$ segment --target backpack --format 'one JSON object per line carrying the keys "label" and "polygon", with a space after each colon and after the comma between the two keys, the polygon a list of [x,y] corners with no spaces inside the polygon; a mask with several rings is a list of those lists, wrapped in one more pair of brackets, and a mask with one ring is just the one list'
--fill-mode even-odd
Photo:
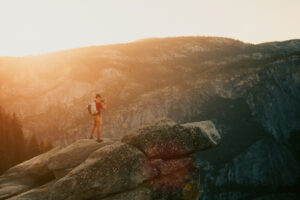
{"label": "backpack", "polygon": [[96,107],[96,102],[90,102],[88,105],[88,110],[89,114],[94,115],[98,113],[98,111]]}

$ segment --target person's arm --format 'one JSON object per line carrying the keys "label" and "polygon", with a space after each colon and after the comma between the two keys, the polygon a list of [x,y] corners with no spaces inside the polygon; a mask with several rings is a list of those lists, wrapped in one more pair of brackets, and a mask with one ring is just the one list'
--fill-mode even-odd
{"label": "person's arm", "polygon": [[101,104],[101,110],[102,108],[105,112],[106,108],[106,103],[104,102],[102,103]]}

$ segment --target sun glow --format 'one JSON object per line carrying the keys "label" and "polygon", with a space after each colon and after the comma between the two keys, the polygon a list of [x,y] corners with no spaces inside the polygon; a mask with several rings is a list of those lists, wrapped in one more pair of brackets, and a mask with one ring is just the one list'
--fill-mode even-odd
{"label": "sun glow", "polygon": [[246,1],[230,0],[214,0],[210,1],[202,0],[111,0],[28,0],[0,0],[0,23],[1,27],[0,38],[0,56],[17,56],[42,53],[64,49],[85,46],[115,43],[121,43],[149,37],[187,36],[194,35],[217,36],[230,37],[253,43],[276,40],[284,40],[300,37],[300,27],[297,20],[300,16],[298,9],[300,5],[300,1],[294,0],[250,0]]}

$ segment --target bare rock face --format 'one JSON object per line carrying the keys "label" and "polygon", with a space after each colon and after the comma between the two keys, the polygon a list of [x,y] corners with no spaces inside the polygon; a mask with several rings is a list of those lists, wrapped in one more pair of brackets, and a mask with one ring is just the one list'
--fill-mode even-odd
{"label": "bare rock face", "polygon": [[206,121],[179,125],[170,119],[163,118],[128,132],[119,142],[107,139],[100,143],[86,139],[80,140],[62,149],[55,149],[32,159],[10,169],[0,178],[0,199],[23,200],[28,199],[51,200],[96,199],[111,200],[168,199],[174,199],[195,200],[199,198],[201,192],[200,183],[200,171],[189,154],[216,146],[220,141],[220,137],[212,121]]}
{"label": "bare rock face", "polygon": [[75,142],[67,147],[61,150],[51,157],[50,160],[48,167],[51,171],[53,171],[56,178],[60,178],[67,174],[70,171],[76,166],[83,162],[87,157],[89,155],[96,150],[100,148],[108,145],[113,144],[113,141],[109,139],[105,138],[104,137],[103,142],[99,143],[94,140],[84,139],[79,140]]}
{"label": "bare rock face", "polygon": [[101,198],[113,193],[117,193],[123,190],[123,191],[135,188],[146,179],[143,175],[143,168],[146,158],[142,152],[135,148],[126,144],[117,142],[115,144],[107,146],[96,151],[90,155],[88,159],[72,171],[66,176],[56,182],[50,190],[49,197],[57,200],[69,198],[70,199],[88,199],[94,197]]}
{"label": "bare rock face", "polygon": [[127,134],[123,137],[122,142],[124,142],[132,145],[143,151],[149,158],[158,158],[158,157],[167,159],[168,158],[177,157],[187,155],[199,151],[214,147],[219,143],[220,137],[214,125],[211,121],[204,121],[197,123],[192,123],[180,125],[176,123],[169,119],[162,119],[146,125],[134,129]]}
{"label": "bare rock face", "polygon": [[12,200],[48,200],[48,196],[47,193],[49,189],[49,187],[56,181],[50,181],[50,182],[46,184],[30,190],[22,193],[18,195],[14,196],[11,198],[8,199]]}
{"label": "bare rock face", "polygon": [[152,192],[149,188],[145,187],[139,187],[135,189],[134,190],[109,196],[109,197],[104,198],[103,200],[142,200],[140,199],[147,200],[152,200]]}
{"label": "bare rock face", "polygon": [[38,186],[52,179],[53,179],[53,173],[48,169],[47,165],[49,164],[50,158],[52,155],[59,151],[59,148],[55,148],[55,149],[43,154],[33,158],[7,170],[0,178],[0,199],[5,199],[12,196],[16,195],[27,190]]}

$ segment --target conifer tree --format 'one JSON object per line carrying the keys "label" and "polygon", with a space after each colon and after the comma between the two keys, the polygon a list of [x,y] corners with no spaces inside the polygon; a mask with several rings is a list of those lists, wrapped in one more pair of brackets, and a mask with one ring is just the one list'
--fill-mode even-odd
{"label": "conifer tree", "polygon": [[37,136],[33,134],[30,138],[28,142],[27,143],[27,157],[28,159],[36,156],[40,154],[41,152],[41,148],[38,141],[36,137]]}
{"label": "conifer tree", "polygon": [[0,106],[0,174],[4,173],[9,168],[35,156],[39,155],[39,154],[52,148],[52,145],[49,143],[45,149],[41,149],[40,145],[35,135],[32,135],[29,140],[26,140],[23,133],[21,124],[16,114],[14,113],[10,115],[4,112]]}

